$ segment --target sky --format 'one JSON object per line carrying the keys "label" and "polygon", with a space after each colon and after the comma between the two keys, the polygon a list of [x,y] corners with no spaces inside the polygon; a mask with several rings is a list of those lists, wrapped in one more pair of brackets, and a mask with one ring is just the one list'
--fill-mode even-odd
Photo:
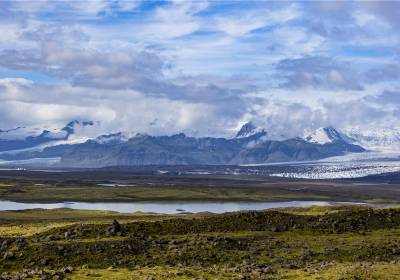
{"label": "sky", "polygon": [[14,1],[0,1],[0,129],[8,129],[18,126],[47,127],[61,127],[72,120],[88,120],[97,122],[102,133],[123,131],[135,134],[169,135],[182,132],[192,136],[213,136],[230,137],[243,124],[250,121],[266,129],[272,138],[299,136],[323,126],[333,126],[340,130],[355,128],[362,130],[400,128],[400,2],[366,1],[226,1],[149,1],[108,0],[76,1]]}

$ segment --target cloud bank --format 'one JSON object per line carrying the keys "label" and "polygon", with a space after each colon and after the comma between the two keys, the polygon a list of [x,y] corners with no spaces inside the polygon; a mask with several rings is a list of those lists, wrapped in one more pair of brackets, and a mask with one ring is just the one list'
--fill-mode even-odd
{"label": "cloud bank", "polygon": [[400,107],[399,70],[400,10],[397,2],[354,2],[328,1],[316,2],[188,1],[133,1],[101,0],[95,1],[2,1],[0,5],[0,111],[1,115],[0,128],[6,129],[18,126],[61,126],[73,119],[99,121],[105,133],[123,131],[131,133],[169,134],[181,132],[197,136],[231,136],[240,125],[248,120],[266,128],[271,136],[276,138],[298,136],[316,128],[329,125],[342,129],[353,127],[399,127]]}

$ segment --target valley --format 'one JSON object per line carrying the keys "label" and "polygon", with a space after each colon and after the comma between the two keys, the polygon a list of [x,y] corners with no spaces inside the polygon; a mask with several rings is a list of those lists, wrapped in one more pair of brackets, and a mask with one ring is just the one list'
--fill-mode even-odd
{"label": "valley", "polygon": [[339,1],[153,0],[0,0],[0,280],[396,280],[400,278],[400,1]]}
{"label": "valley", "polygon": [[[253,167],[199,166],[164,166],[161,173],[159,167],[135,167],[83,170],[33,170],[6,170],[0,171],[0,199],[22,202],[39,202],[48,203],[72,201],[81,202],[118,202],[163,201],[190,201],[194,202],[217,201],[225,202],[234,201],[263,202],[290,201],[324,201],[387,202],[387,203],[400,201],[400,173],[391,173],[361,178],[347,179],[318,180],[274,177],[267,175],[271,172],[278,173],[280,169],[291,170],[286,166],[270,166],[257,169]],[[228,170],[238,175],[225,174]]]}
{"label": "valley", "polygon": [[[290,169],[286,166],[269,166],[260,168],[240,166],[145,166],[98,169],[51,169],[47,170],[23,169],[0,171],[0,200],[37,204],[36,209],[27,209],[0,211],[0,279],[141,279],[145,280],[178,279],[381,279],[400,279],[400,211],[400,173],[390,173],[354,179],[319,180],[274,177],[267,174]],[[108,203],[115,206],[107,211],[69,209],[71,202]],[[220,214],[212,213],[212,207],[193,212],[178,209],[177,204],[216,203]],[[245,203],[251,205],[243,211],[220,211],[223,203]],[[130,208],[131,210],[119,210],[119,203],[136,203],[140,204],[153,202],[153,208]],[[271,203],[273,209],[251,211],[252,203]],[[158,206],[169,204],[177,209],[168,214]],[[60,208],[46,209],[45,203],[58,203]],[[285,208],[285,203],[296,202],[289,208]],[[320,204],[329,200],[332,204]]]}

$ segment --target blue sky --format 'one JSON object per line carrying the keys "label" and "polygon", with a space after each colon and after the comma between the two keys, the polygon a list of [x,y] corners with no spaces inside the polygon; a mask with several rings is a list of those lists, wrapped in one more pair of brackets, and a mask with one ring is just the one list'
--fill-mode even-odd
{"label": "blue sky", "polygon": [[4,129],[22,125],[58,127],[72,119],[99,121],[103,133],[122,130],[132,133],[169,134],[183,132],[192,135],[230,136],[241,124],[250,121],[266,128],[273,138],[300,136],[321,126],[334,126],[342,130],[399,127],[400,108],[399,103],[400,6],[399,2],[369,1],[205,1],[123,1],[119,0],[77,1],[24,1],[0,1],[0,112],[2,116],[0,127]]}

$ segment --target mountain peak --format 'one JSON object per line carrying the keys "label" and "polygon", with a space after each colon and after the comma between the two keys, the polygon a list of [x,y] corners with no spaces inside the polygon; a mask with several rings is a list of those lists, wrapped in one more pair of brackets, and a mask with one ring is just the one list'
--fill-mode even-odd
{"label": "mountain peak", "polygon": [[259,128],[256,126],[251,122],[246,122],[237,133],[235,137],[236,138],[244,138],[252,136],[257,134],[261,134],[265,135],[266,133],[264,129]]}
{"label": "mountain peak", "polygon": [[306,135],[305,140],[312,143],[323,144],[332,143],[340,141],[344,141],[344,140],[341,134],[334,128],[330,126],[326,127],[322,127],[316,130],[307,136]]}

